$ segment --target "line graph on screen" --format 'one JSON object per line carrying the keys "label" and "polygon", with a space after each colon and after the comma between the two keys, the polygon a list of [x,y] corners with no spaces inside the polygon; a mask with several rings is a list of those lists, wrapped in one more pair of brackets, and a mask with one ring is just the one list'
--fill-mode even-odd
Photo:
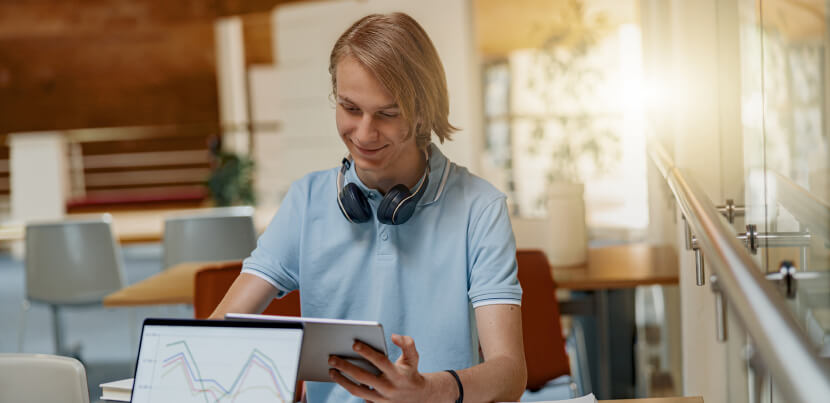
{"label": "line graph on screen", "polygon": [[[293,375],[288,376],[288,382],[281,372],[280,367],[274,360],[258,348],[251,348],[242,364],[235,367],[227,364],[227,360],[218,360],[205,353],[195,355],[189,343],[184,340],[177,340],[164,344],[163,358],[154,362],[156,366],[153,376],[158,376],[155,389],[165,394],[167,398],[177,397],[176,401],[195,401],[209,403],[255,401],[268,401],[291,402],[293,397]],[[215,354],[217,348],[210,351]]]}

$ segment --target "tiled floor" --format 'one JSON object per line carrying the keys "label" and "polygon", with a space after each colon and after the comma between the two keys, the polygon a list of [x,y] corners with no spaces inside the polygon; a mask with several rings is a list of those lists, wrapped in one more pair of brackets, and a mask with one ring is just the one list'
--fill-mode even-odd
{"label": "tiled floor", "polygon": [[[90,388],[90,400],[94,402],[100,395],[99,383],[132,376],[134,356],[137,352],[138,334],[142,320],[147,317],[193,317],[192,308],[184,306],[168,306],[129,308],[105,308],[100,306],[63,309],[61,316],[63,317],[65,345],[71,345],[78,342],[82,345],[81,356],[86,367]],[[21,306],[24,296],[24,266],[22,261],[3,253],[0,257],[0,353],[18,352],[18,331],[21,325]],[[54,353],[52,334],[52,323],[49,310],[46,306],[33,303],[26,316],[25,335],[22,351],[28,353]],[[127,279],[129,285],[161,271],[161,247],[157,243],[127,247],[123,249]]]}

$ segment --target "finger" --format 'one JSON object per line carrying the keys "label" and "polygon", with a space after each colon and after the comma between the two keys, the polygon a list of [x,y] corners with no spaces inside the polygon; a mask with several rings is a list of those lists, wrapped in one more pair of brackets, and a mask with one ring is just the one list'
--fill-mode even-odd
{"label": "finger", "polygon": [[376,391],[372,390],[365,386],[358,385],[349,380],[345,377],[336,369],[329,369],[329,375],[332,380],[345,389],[354,396],[367,400],[381,400],[384,398]]}
{"label": "finger", "polygon": [[406,364],[417,368],[419,359],[419,355],[415,346],[414,339],[408,336],[392,335],[391,338],[394,344],[401,348],[402,354],[396,362],[400,364]]}
{"label": "finger", "polygon": [[328,364],[342,373],[349,376],[354,380],[378,390],[382,393],[387,390],[390,385],[387,379],[377,376],[361,368],[342,358],[335,356],[331,356],[329,359]]}
{"label": "finger", "polygon": [[386,375],[393,376],[395,373],[395,369],[394,364],[390,361],[386,355],[376,350],[370,346],[360,341],[356,341],[353,345],[353,350],[371,363]]}

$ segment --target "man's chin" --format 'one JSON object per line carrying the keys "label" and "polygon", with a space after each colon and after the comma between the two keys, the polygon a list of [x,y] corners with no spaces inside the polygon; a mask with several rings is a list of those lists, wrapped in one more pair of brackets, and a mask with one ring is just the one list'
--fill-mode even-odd
{"label": "man's chin", "polygon": [[363,171],[370,172],[380,171],[384,165],[383,160],[375,159],[369,159],[362,157],[353,157],[355,166],[359,169]]}

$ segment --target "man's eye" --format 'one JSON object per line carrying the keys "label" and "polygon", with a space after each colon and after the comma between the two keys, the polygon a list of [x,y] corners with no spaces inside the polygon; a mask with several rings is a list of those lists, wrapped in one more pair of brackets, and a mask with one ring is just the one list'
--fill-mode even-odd
{"label": "man's eye", "polygon": [[400,114],[393,112],[382,112],[379,114],[383,117],[388,118],[394,118],[398,116]]}
{"label": "man's eye", "polygon": [[360,111],[360,109],[356,107],[350,106],[344,106],[344,109],[349,112],[355,113]]}

